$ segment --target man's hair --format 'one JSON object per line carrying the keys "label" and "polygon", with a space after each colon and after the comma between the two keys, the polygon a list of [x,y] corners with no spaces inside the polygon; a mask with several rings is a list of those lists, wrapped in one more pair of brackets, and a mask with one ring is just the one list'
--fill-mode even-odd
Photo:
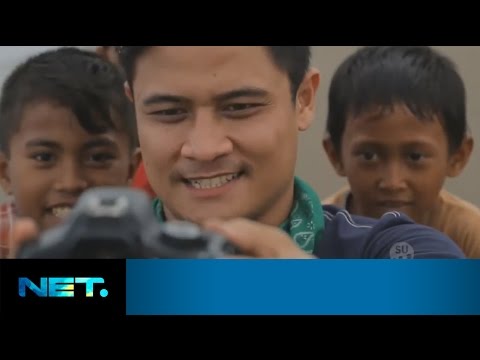
{"label": "man's hair", "polygon": [[66,107],[72,111],[83,128],[91,134],[98,134],[114,129],[128,132],[132,148],[137,147],[135,114],[133,106],[124,92],[124,78],[114,65],[104,60],[93,52],[71,47],[63,47],[58,49],[47,51],[29,58],[12,72],[3,85],[0,103],[0,144],[2,152],[9,153],[9,141],[14,132],[18,129],[25,107],[30,104],[44,101]]}
{"label": "man's hair", "polygon": [[327,132],[337,151],[341,151],[341,143],[347,119],[378,108],[383,111],[389,111],[396,105],[405,105],[420,121],[429,120],[438,117],[447,135],[450,151],[455,151],[461,144],[467,131],[466,110],[466,95],[463,81],[452,61],[427,46],[374,46],[372,47],[363,47],[350,56],[338,67],[331,81],[328,98]]}
{"label": "man's hair", "polygon": [[[306,74],[310,66],[311,50],[309,46],[268,46],[266,47],[274,62],[279,68],[287,73],[289,78],[293,102],[295,100],[298,89]],[[151,46],[121,46],[116,47],[119,54],[121,64],[126,74],[127,80],[131,86],[135,75],[135,67],[137,59]]]}

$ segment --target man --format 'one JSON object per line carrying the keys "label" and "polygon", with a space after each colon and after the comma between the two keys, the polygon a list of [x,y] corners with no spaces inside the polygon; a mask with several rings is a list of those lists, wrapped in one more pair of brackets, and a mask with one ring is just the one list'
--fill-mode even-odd
{"label": "man", "polygon": [[[179,219],[191,221],[223,234],[249,257],[266,258],[464,258],[463,253],[452,241],[439,232],[427,227],[416,225],[409,219],[396,213],[387,214],[379,220],[352,217],[346,212],[331,206],[322,206],[317,196],[308,184],[294,176],[299,132],[308,129],[314,117],[316,94],[320,80],[318,72],[310,67],[310,47],[158,47],[121,47],[120,57],[127,79],[126,92],[135,105],[138,132],[145,168],[152,187],[158,196],[153,205],[159,222]],[[31,227],[15,228],[17,237],[25,236]],[[400,243],[406,249],[406,253],[398,253]]]}

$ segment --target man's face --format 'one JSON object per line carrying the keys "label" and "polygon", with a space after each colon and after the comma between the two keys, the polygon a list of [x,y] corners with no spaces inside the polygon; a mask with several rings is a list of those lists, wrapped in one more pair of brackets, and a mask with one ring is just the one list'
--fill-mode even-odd
{"label": "man's face", "polygon": [[313,116],[313,106],[318,75],[308,75],[299,93],[299,107],[293,104],[288,75],[277,68],[264,47],[151,47],[137,59],[132,89],[135,104],[142,155],[148,177],[153,189],[162,200],[168,217],[200,222],[207,218],[218,217],[224,218],[245,217],[275,224],[284,220],[290,209],[293,193],[293,180],[297,150],[297,131],[307,129]]}
{"label": "man's face", "polygon": [[25,108],[18,131],[10,139],[10,157],[2,156],[1,167],[2,185],[15,197],[15,204],[18,215],[33,218],[43,231],[60,223],[70,211],[83,191],[94,186],[115,185],[126,186],[132,175],[135,166],[129,145],[130,141],[126,132],[111,131],[98,135],[89,134],[82,128],[70,110],[47,102],[30,104]]}

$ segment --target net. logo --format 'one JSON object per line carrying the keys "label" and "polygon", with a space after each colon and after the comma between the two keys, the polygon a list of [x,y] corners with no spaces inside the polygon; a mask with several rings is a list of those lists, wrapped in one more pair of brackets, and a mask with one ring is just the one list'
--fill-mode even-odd
{"label": "net. logo", "polygon": [[[27,297],[27,290],[38,297],[88,297],[86,298],[97,296],[94,290],[98,289],[97,284],[105,284],[104,278],[100,277],[41,277],[38,284],[37,284],[27,277],[20,277],[18,280],[18,295],[21,297]],[[98,295],[103,298],[108,297],[108,291],[105,287],[98,291]]]}

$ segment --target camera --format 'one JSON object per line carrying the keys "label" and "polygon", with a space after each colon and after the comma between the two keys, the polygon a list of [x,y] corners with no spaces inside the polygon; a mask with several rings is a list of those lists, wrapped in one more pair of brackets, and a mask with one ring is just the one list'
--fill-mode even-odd
{"label": "camera", "polygon": [[97,187],[85,191],[63,223],[42,233],[38,239],[24,243],[17,252],[16,258],[25,259],[81,259],[174,258],[220,258],[238,253],[237,249],[219,234],[207,231],[195,224],[184,221],[159,222],[155,216],[150,198],[142,190],[120,187]]}

